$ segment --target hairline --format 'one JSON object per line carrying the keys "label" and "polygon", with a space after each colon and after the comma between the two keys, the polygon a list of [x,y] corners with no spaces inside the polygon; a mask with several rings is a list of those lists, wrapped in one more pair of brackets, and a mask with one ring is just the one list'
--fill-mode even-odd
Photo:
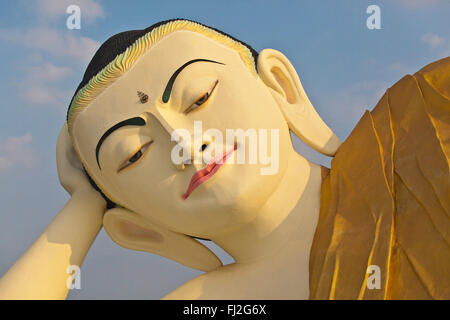
{"label": "hairline", "polygon": [[207,26],[188,20],[172,20],[153,29],[137,39],[124,51],[118,55],[94,76],[80,89],[77,92],[72,100],[68,111],[67,120],[70,136],[72,132],[72,125],[76,115],[88,106],[128,71],[130,71],[137,63],[140,58],[144,57],[149,50],[161,40],[177,31],[190,31],[205,35],[209,38],[236,51],[247,67],[254,76],[257,75],[255,58],[252,53],[249,47],[225,34]]}

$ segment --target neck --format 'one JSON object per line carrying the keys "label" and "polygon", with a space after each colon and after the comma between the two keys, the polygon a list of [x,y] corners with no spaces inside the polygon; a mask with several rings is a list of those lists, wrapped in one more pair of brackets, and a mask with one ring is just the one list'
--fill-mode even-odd
{"label": "neck", "polygon": [[320,166],[310,162],[292,150],[285,173],[277,189],[266,202],[254,220],[239,229],[216,237],[212,240],[230,254],[237,263],[249,263],[269,259],[277,252],[281,250],[287,242],[294,241],[300,244],[297,253],[309,259],[309,252],[317,225],[320,207],[321,171]]}

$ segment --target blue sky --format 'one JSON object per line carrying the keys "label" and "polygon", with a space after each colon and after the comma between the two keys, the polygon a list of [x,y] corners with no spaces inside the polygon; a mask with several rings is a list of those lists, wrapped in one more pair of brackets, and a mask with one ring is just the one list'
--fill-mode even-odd
{"label": "blue sky", "polygon": [[[55,159],[55,147],[57,135],[64,121],[67,107],[89,61],[98,46],[109,37],[121,31],[144,28],[158,21],[173,18],[189,18],[220,29],[250,44],[258,51],[268,47],[280,50],[291,60],[313,104],[326,122],[344,141],[366,109],[372,109],[385,90],[406,74],[415,72],[428,63],[450,55],[450,0],[412,0],[378,1],[353,0],[307,1],[258,0],[222,1],[152,1],[42,0],[20,1],[2,1],[0,5],[0,58],[1,63],[0,84],[0,199],[2,206],[0,217],[0,275],[4,273],[36,238],[67,201],[68,196],[58,183]],[[199,273],[155,255],[127,250],[118,246],[102,231],[87,257],[82,269],[82,290],[73,290],[69,295],[70,299],[89,298],[159,298]],[[81,30],[66,29],[66,7],[76,3],[81,9]],[[373,3],[381,8],[381,30],[369,30],[366,26],[366,8]],[[294,143],[298,151],[313,160],[328,165],[329,159],[319,156],[296,139]],[[227,262],[231,260],[223,253],[219,253]]]}

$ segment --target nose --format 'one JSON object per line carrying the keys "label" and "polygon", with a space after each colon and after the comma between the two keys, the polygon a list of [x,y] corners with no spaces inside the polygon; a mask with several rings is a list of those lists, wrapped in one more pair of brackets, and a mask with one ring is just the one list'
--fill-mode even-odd
{"label": "nose", "polygon": [[198,121],[194,121],[194,126],[188,125],[183,128],[183,122],[181,121],[170,112],[163,112],[163,109],[154,108],[151,112],[149,111],[146,112],[147,116],[155,117],[156,119],[172,138],[177,137],[171,141],[177,141],[178,149],[183,155],[187,155],[185,161],[180,163],[179,161],[172,161],[177,170],[184,170],[187,164],[203,165],[205,160],[202,153],[208,150],[208,146],[214,142],[215,136],[202,131],[201,120],[200,123],[200,128],[196,127]]}
{"label": "nose", "polygon": [[193,155],[192,153],[193,164],[199,166],[204,166],[209,159],[208,160],[208,155],[209,147],[213,141],[213,139],[207,135],[203,134],[202,137],[197,137],[199,138],[198,140],[194,140],[192,147],[191,151],[192,149]]}
{"label": "nose", "polygon": [[211,142],[207,141],[208,142],[203,142],[199,148],[195,148],[198,150],[194,150],[195,144],[190,145],[188,148],[184,148],[183,152],[190,152],[186,149],[191,149],[190,155],[192,155],[190,157],[183,162],[179,164],[174,164],[177,169],[180,170],[184,170],[187,165],[192,164],[203,164],[204,161],[202,153],[206,150]]}

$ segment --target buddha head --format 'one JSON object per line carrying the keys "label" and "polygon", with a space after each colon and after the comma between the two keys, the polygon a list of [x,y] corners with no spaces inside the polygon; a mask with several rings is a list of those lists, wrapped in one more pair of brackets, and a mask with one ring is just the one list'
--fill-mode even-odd
{"label": "buddha head", "polygon": [[[200,270],[212,270],[221,264],[217,257],[195,238],[211,239],[218,234],[225,234],[253,220],[267,199],[277,188],[285,173],[290,157],[294,152],[290,135],[290,129],[307,144],[323,154],[333,155],[340,144],[339,140],[320,118],[310,102],[292,65],[282,53],[271,49],[262,50],[259,54],[248,45],[220,31],[189,20],[177,19],[158,23],[146,29],[120,33],[107,40],[94,55],[72,100],[67,115],[67,124],[74,148],[90,179],[112,206],[104,216],[105,229],[114,241],[127,248],[152,252]],[[268,174],[260,174],[268,163],[231,161],[241,152],[249,157],[256,141],[232,139],[225,140],[208,132],[224,133],[229,129],[256,133],[258,146],[277,156],[276,170]],[[174,161],[174,150],[180,151],[190,155],[182,161]],[[200,124],[204,135],[195,134],[195,126]],[[261,139],[266,134],[277,139]]]}

